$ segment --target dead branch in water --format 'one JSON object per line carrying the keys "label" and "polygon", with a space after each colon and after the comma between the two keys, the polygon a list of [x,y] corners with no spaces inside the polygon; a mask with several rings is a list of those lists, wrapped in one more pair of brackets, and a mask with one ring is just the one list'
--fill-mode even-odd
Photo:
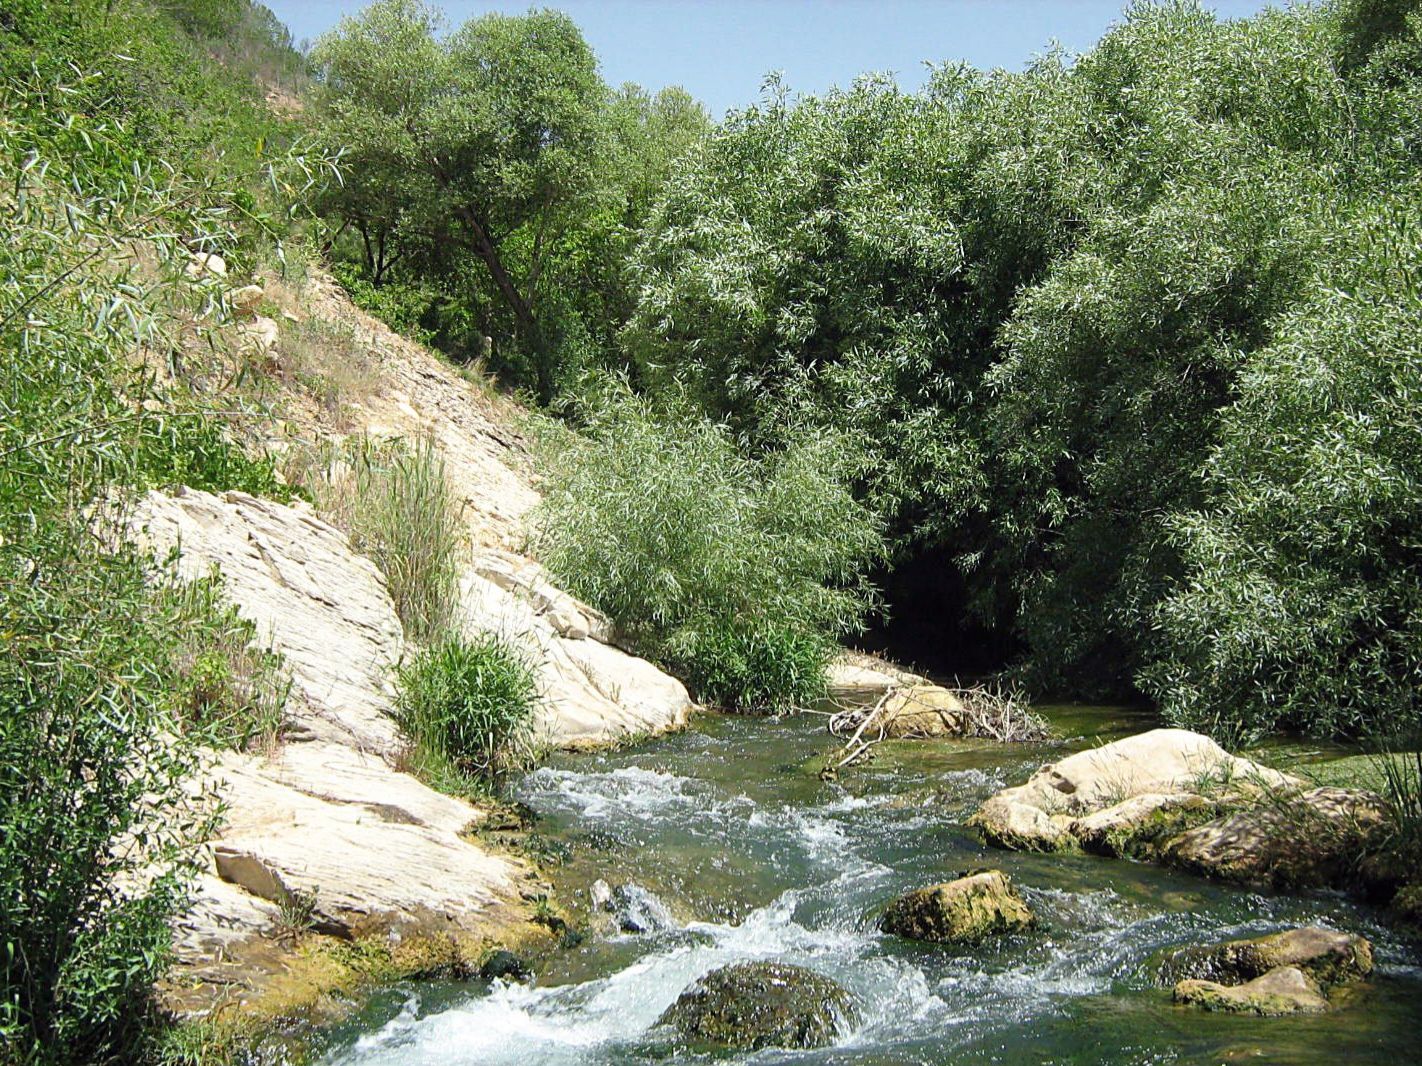
{"label": "dead branch in water", "polygon": [[[936,734],[989,739],[1000,743],[1029,742],[1047,739],[1049,732],[1045,722],[1028,708],[1018,696],[1004,689],[980,685],[945,690],[961,704],[962,712],[953,712],[959,724],[951,733]],[[906,689],[896,686],[888,690],[872,705],[844,706],[832,713],[828,724],[829,732],[834,736],[847,739],[834,769],[862,761],[874,746],[888,738],[891,723],[906,711],[906,707],[900,705],[891,716],[887,708]],[[935,734],[911,729],[897,735],[901,739],[925,738]]]}

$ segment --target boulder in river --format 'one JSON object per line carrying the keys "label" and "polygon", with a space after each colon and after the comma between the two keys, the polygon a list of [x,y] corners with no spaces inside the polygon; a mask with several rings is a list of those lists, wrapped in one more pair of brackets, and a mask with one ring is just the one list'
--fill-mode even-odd
{"label": "boulder in river", "polygon": [[1174,989],[1174,1001],[1213,1011],[1267,1015],[1284,1015],[1302,1013],[1317,1013],[1327,1010],[1329,1005],[1316,983],[1297,967],[1286,966],[1277,968],[1247,983],[1231,986],[1204,980],[1183,980]]}
{"label": "boulder in river", "polygon": [[1182,832],[1162,844],[1159,857],[1168,865],[1221,880],[1283,887],[1336,885],[1350,881],[1359,858],[1370,851],[1372,842],[1385,825],[1387,812],[1381,797],[1365,790],[1326,787],[1284,793]]}
{"label": "boulder in river", "polygon": [[1025,784],[1003,790],[988,799],[969,822],[979,828],[989,843],[1015,850],[1054,851],[1074,849],[1086,839],[1106,839],[1102,826],[1088,817],[1116,807],[1110,828],[1113,851],[1119,853],[1130,848],[1133,826],[1150,833],[1158,832],[1161,812],[1183,813],[1189,805],[1183,797],[1202,796],[1223,804],[1264,790],[1301,784],[1286,775],[1228,753],[1208,737],[1181,729],[1157,729],[1072,755],[1038,770]]}
{"label": "boulder in river", "polygon": [[657,1024],[668,1025],[693,1042],[743,1050],[755,1050],[768,1047],[811,1048],[831,1044],[858,1016],[852,997],[839,984],[809,969],[778,962],[746,962],[723,967],[706,974],[688,987],[662,1015]]}
{"label": "boulder in river", "polygon": [[976,944],[993,936],[1024,930],[1033,924],[1035,917],[1006,874],[996,870],[987,870],[910,892],[892,902],[881,919],[880,927],[884,932],[914,940],[956,944]]}
{"label": "boulder in river", "polygon": [[1315,926],[1307,926],[1255,938],[1233,940],[1213,946],[1186,948],[1175,953],[1164,963],[1163,974],[1168,980],[1189,979],[1236,985],[1250,982],[1280,967],[1298,968],[1323,990],[1365,979],[1374,970],[1371,943],[1361,936]]}

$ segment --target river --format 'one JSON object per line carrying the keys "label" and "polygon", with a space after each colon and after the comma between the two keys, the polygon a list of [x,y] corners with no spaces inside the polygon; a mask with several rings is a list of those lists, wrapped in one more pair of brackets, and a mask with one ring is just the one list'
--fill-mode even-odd
{"label": "river", "polygon": [[[541,844],[562,858],[555,871],[563,895],[584,904],[599,877],[616,889],[614,927],[542,962],[530,984],[427,982],[387,990],[348,1023],[327,1034],[322,1061],[331,1066],[557,1066],[707,1062],[889,1066],[994,1063],[1152,1063],[1387,1064],[1416,1062],[1422,1010],[1422,957],[1367,909],[1335,895],[1257,895],[1131,862],[1086,856],[1038,856],[989,850],[962,823],[985,796],[1065,752],[1148,728],[1151,722],[1118,709],[1058,708],[1046,711],[1063,743],[1007,747],[976,741],[884,744],[873,762],[826,784],[816,774],[830,746],[820,720],[807,716],[773,720],[706,715],[687,732],[609,753],[560,756],[521,780],[516,795],[538,813]],[[1175,1006],[1153,977],[1152,959],[1173,946],[1260,934],[1305,922],[1358,931],[1374,941],[1378,977],[1342,1008],[1328,1015],[1272,1019],[1215,1015]],[[770,959],[799,963],[832,977],[857,996],[863,1014],[856,1027],[830,1049],[709,1057],[690,1052],[654,1024],[660,1014],[694,978],[731,961]],[[988,947],[954,950],[899,941],[876,931],[876,916],[894,895],[986,864],[1010,872],[1040,919],[1041,929]]]}

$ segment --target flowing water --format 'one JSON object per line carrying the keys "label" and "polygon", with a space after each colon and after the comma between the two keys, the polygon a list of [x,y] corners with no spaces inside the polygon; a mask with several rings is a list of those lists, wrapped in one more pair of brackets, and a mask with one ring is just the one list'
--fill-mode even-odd
{"label": "flowing water", "polygon": [[[882,745],[877,760],[831,784],[815,775],[830,746],[817,718],[766,720],[705,716],[689,732],[611,753],[561,757],[523,779],[518,796],[542,815],[538,833],[563,857],[556,874],[564,896],[583,902],[598,877],[615,888],[604,930],[543,962],[530,984],[430,983],[393,988],[328,1039],[327,1066],[458,1064],[537,1066],[710,1062],[891,1066],[970,1063],[1218,1063],[1246,1059],[1273,1064],[1335,1062],[1396,1065],[1418,1061],[1422,1002],[1422,958],[1365,909],[1336,896],[1257,895],[1122,860],[1014,854],[987,849],[961,824],[985,796],[1069,750],[1150,727],[1122,712],[1074,708],[1051,714],[1065,744],[1011,748],[968,742]],[[1152,960],[1169,947],[1265,933],[1307,921],[1360,931],[1376,944],[1380,975],[1345,1007],[1325,1016],[1267,1019],[1212,1015],[1174,1006],[1153,979]],[[804,965],[834,978],[853,993],[863,1009],[859,1024],[830,1049],[711,1057],[691,1052],[654,1025],[659,1015],[693,979],[728,962],[772,959]],[[876,931],[877,914],[894,895],[989,863],[1010,872],[1039,916],[1041,929],[985,948],[953,950],[898,941]]]}

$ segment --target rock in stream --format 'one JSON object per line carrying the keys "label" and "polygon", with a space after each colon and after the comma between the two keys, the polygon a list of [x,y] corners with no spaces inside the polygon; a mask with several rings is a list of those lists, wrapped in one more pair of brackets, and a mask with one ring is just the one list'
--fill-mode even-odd
{"label": "rock in stream", "polygon": [[852,997],[835,982],[809,969],[778,962],[749,962],[723,967],[707,974],[688,987],[660,1017],[658,1024],[668,1025],[693,1042],[743,1050],[755,1050],[768,1047],[811,1048],[831,1044],[858,1016]]}

